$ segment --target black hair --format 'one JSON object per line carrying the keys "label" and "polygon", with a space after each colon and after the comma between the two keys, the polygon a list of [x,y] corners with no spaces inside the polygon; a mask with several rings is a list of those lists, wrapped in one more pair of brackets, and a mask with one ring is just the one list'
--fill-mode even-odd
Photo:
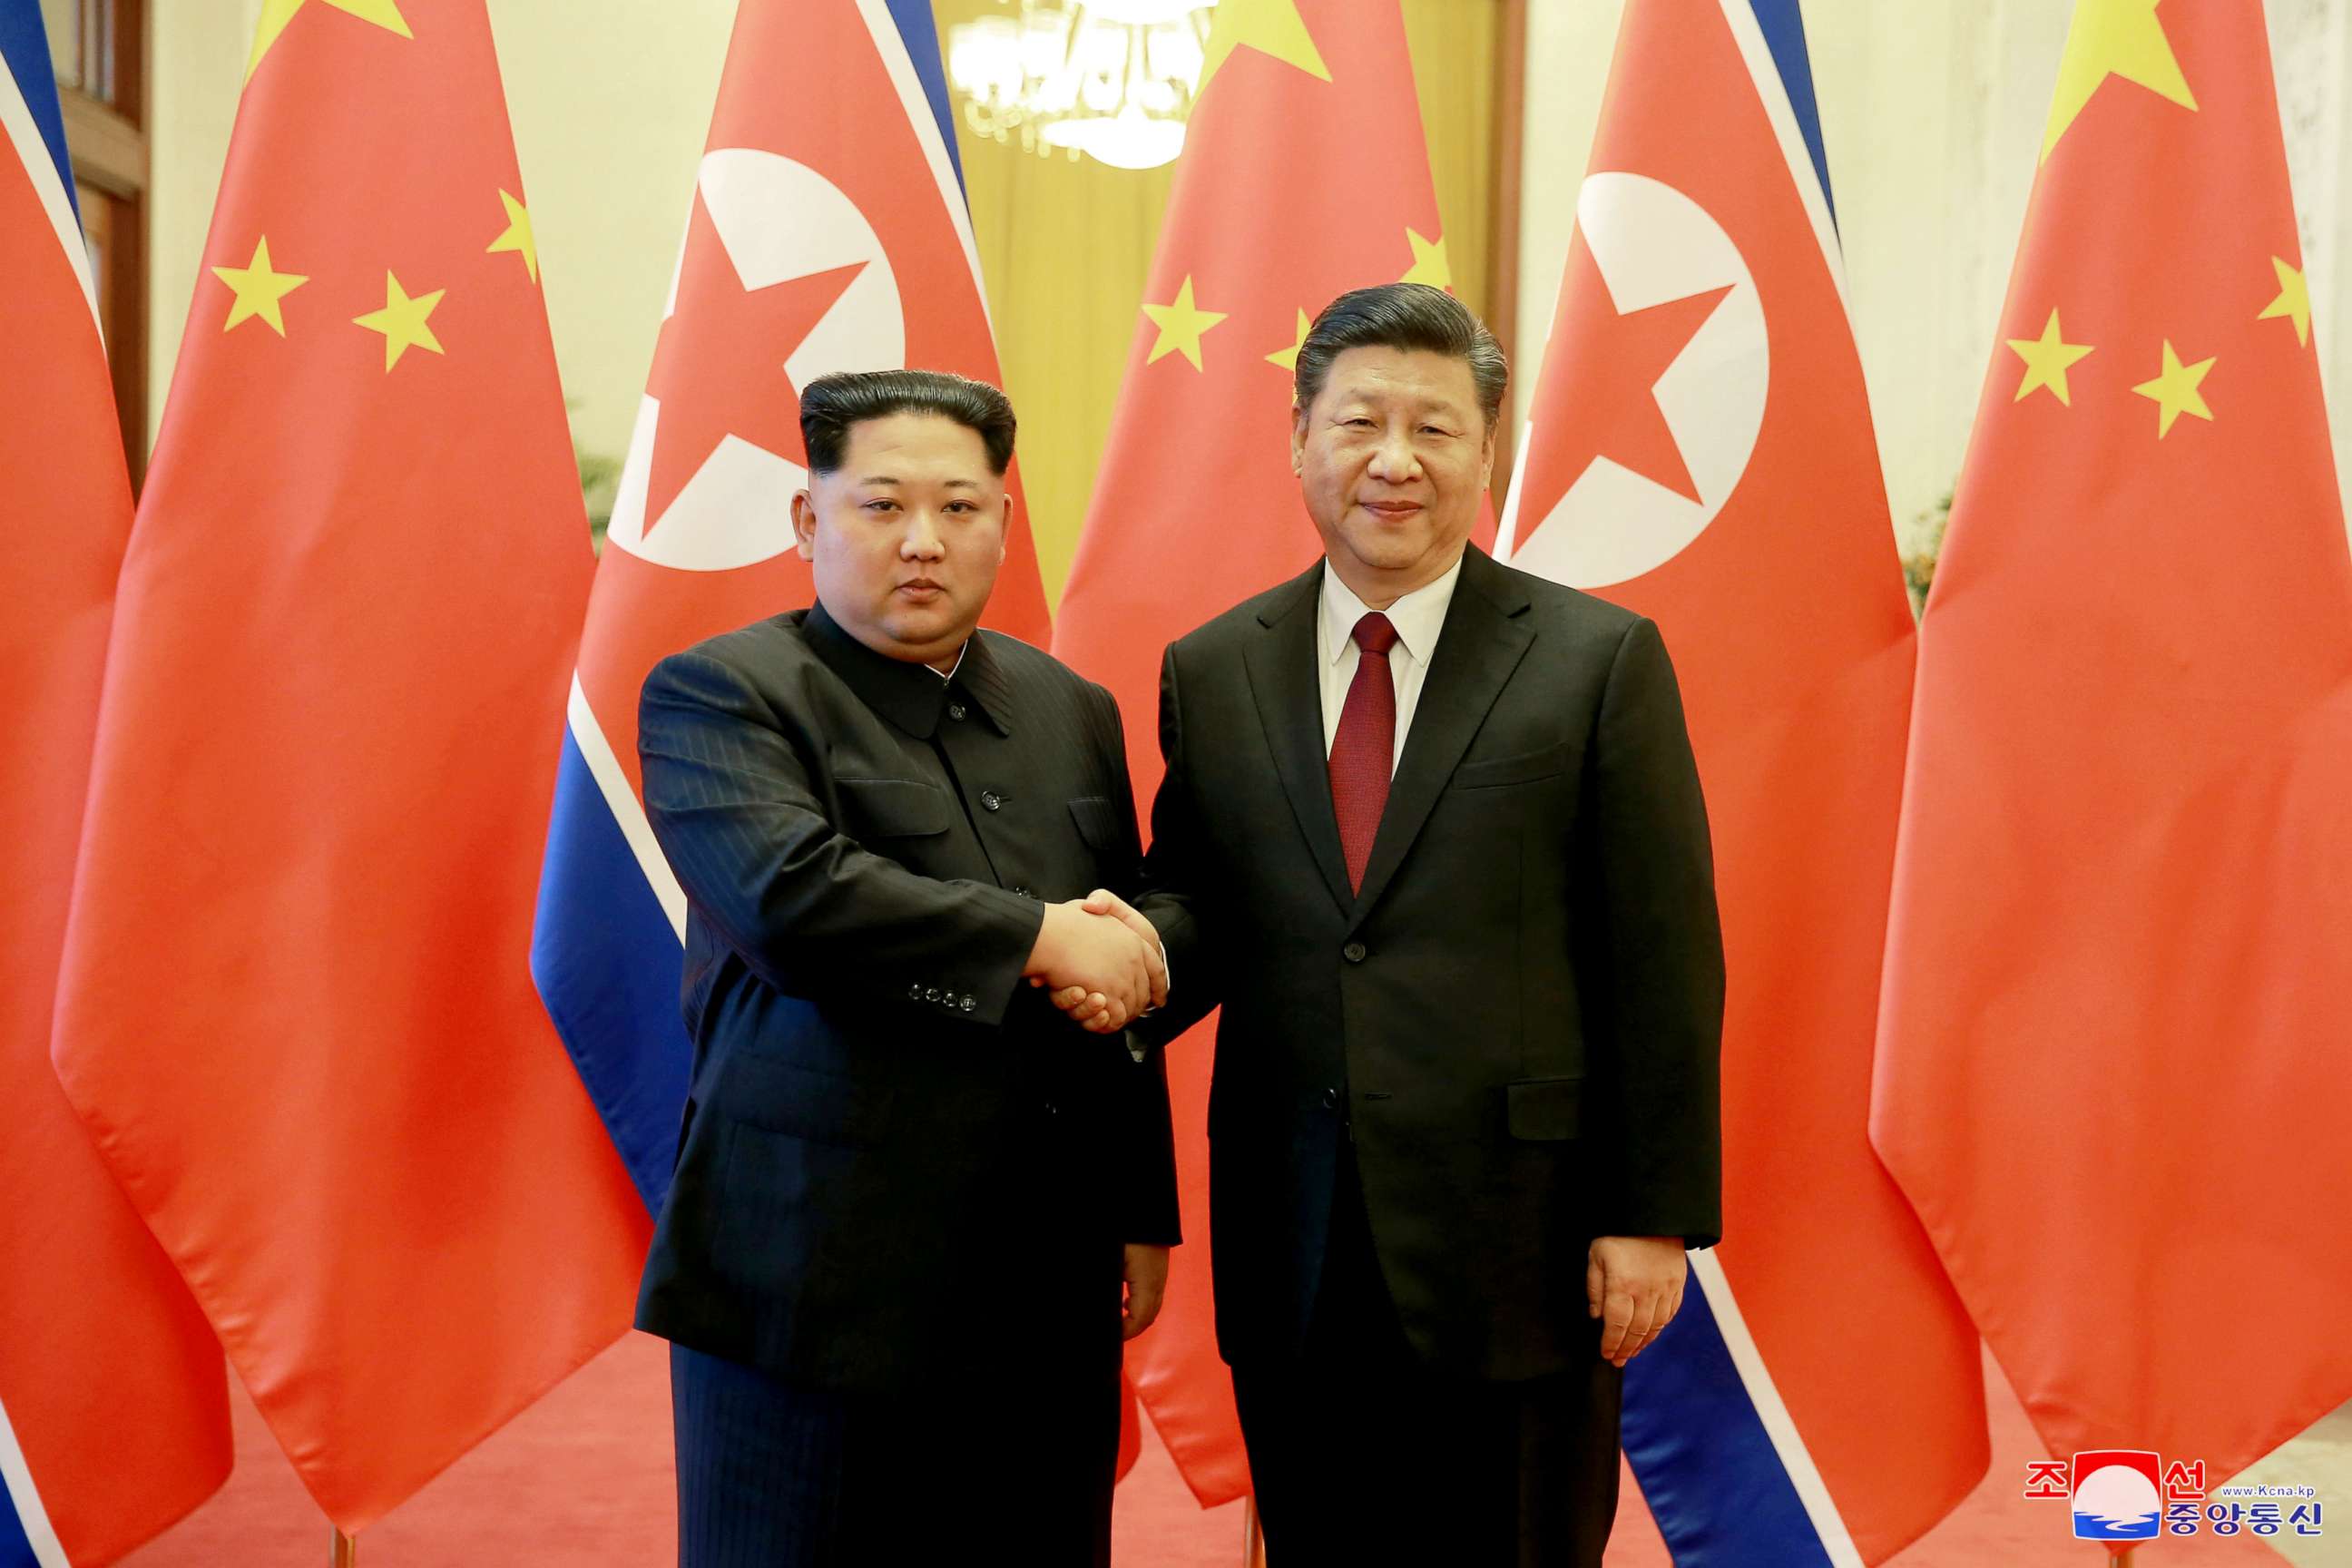
{"label": "black hair", "polygon": [[948,418],[974,431],[982,438],[992,474],[1003,476],[1013,454],[1017,421],[1008,397],[996,386],[950,373],[919,369],[825,374],[800,389],[800,419],[808,468],[814,475],[831,474],[841,466],[851,428],[856,424],[901,413],[928,414]]}
{"label": "black hair", "polygon": [[1508,382],[1508,364],[1494,334],[1472,311],[1444,289],[1422,283],[1396,282],[1355,289],[1337,297],[1315,320],[1297,353],[1294,373],[1295,400],[1300,411],[1310,407],[1325,384],[1331,363],[1342,352],[1360,346],[1440,353],[1467,362],[1486,428],[1496,426]]}

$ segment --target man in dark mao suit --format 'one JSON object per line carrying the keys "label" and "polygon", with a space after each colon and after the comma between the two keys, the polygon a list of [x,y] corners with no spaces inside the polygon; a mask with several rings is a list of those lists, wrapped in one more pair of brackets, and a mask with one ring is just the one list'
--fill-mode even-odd
{"label": "man in dark mao suit", "polygon": [[[1155,1314],[1177,1226],[1164,1075],[1115,1032],[1166,992],[1158,943],[1071,900],[1132,882],[1139,848],[1118,712],[1108,695],[1025,643],[974,628],[1003,555],[1013,414],[997,389],[935,373],[905,371],[819,378],[801,396],[811,481],[793,509],[819,601],[665,659],[644,687],[640,742],[648,817],[688,900],[683,1008],[696,1053],[674,1179],[646,1268],[636,1322],[672,1342],[682,1562],[688,1568],[944,1562],[999,1550],[1047,1564],[1107,1563],[1121,1342]],[[1071,1023],[1031,981],[1085,991],[1096,1034]]]}
{"label": "man in dark mao suit", "polygon": [[1724,981],[1706,819],[1672,669],[1654,626],[1617,606],[1500,565],[1466,543],[1489,474],[1507,369],[1492,336],[1450,295],[1413,283],[1343,295],[1313,324],[1297,358],[1293,457],[1326,558],[1175,643],[1164,658],[1160,727],[1166,763],[1139,910],[1164,937],[1177,985],[1146,1029],[1167,1039],[1222,1003],[1209,1121],[1216,1308],[1273,1563],[1599,1563],[1616,1502],[1621,1370],[1674,1316],[1685,1281],[1685,1248],[1713,1245],[1720,1227],[1717,1071]]}

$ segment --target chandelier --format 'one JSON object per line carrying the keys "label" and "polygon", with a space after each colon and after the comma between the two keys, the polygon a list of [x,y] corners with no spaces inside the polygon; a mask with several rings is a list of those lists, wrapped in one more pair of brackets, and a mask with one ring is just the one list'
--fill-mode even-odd
{"label": "chandelier", "polygon": [[1003,10],[955,25],[949,31],[946,68],[969,127],[978,134],[1050,157],[1058,152],[1074,161],[1084,154],[1111,166],[1144,170],[1176,159],[1202,66],[1213,0],[998,0]]}

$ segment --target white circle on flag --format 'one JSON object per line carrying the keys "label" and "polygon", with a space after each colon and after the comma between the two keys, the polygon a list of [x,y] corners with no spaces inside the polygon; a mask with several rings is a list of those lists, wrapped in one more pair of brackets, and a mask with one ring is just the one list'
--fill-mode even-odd
{"label": "white circle on flag", "polygon": [[[1620,315],[1727,286],[1730,291],[1658,379],[1654,393],[1701,500],[1694,501],[1602,456],[1592,461],[1542,521],[1520,530],[1511,563],[1570,585],[1589,588],[1622,583],[1662,566],[1699,537],[1737,488],[1756,447],[1769,387],[1769,340],[1759,294],[1738,246],[1705,209],[1681,191],[1648,176],[1618,172],[1588,174],[1579,194],[1578,226]],[[1544,438],[1539,425],[1531,424],[1525,438],[1530,445]]]}
{"label": "white circle on flag", "polygon": [[[901,300],[886,248],[860,209],[837,186],[804,164],[772,153],[734,147],[708,153],[699,169],[698,190],[719,237],[746,291],[862,262],[863,268],[782,364],[795,388],[828,372],[903,368],[907,333]],[[607,543],[658,565],[690,571],[730,571],[769,560],[793,547],[790,500],[808,480],[802,464],[730,434],[678,492],[649,534],[645,525],[649,468],[660,414],[659,399],[644,396],[616,490]],[[675,313],[684,242],[663,318]]]}

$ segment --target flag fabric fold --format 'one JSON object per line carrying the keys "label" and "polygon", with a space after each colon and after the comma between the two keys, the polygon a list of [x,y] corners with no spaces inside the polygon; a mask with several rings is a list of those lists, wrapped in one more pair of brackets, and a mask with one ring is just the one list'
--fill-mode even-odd
{"label": "flag fabric fold", "polygon": [[188,1284],[305,1486],[341,1529],[366,1526],[625,1329],[646,1221],[530,986],[528,927],[554,773],[553,736],[590,573],[584,521],[488,20],[482,0],[265,8],[161,435],[122,568],[58,997],[52,1056],[60,1079],[117,1178]]}
{"label": "flag fabric fold", "polygon": [[1843,295],[1842,265],[1803,31],[1794,5],[1769,0],[1632,0],[1626,10],[1503,532],[1510,563],[1591,591],[1654,617],[1672,651],[1708,800],[1729,976],[1723,1055],[1725,1242],[1697,1255],[1681,1315],[1625,1374],[1623,1443],[1658,1525],[1682,1566],[1879,1563],[1918,1536],[1966,1495],[1988,1462],[1977,1337],[1913,1215],[1869,1146],[1867,1113],[1876,1005],[1915,650],[1863,375]]}
{"label": "flag fabric fold", "polygon": [[[1214,13],[1198,92],[1088,517],[1058,610],[1055,653],[1114,692],[1123,711],[1134,784],[1147,805],[1163,769],[1156,750],[1159,662],[1164,645],[1234,604],[1302,570],[1321,548],[1288,464],[1286,436],[1294,357],[1310,318],[1347,289],[1402,279],[1452,283],[1401,14],[1392,0],[1224,0]],[[1170,1047],[1169,1065],[1186,1242],[1174,1255],[1166,1306],[1155,1329],[1133,1346],[1129,1363],[1140,1398],[1188,1484],[1205,1506],[1245,1495],[1249,1485],[1228,1373],[1215,1347],[1211,1292],[1205,1120],[1214,1019]]]}
{"label": "flag fabric fold", "polygon": [[2020,248],[1924,626],[1874,1087],[1872,1131],[2053,1456],[2120,1447],[2204,1462],[2218,1484],[2352,1394],[2352,1343],[2341,1331],[2352,1249],[2281,1228],[2280,1215],[2352,1213],[2352,1079],[2345,1072],[2352,1005],[2352,585],[2265,31],[2258,0],[2077,6]]}
{"label": "flag fabric fold", "polygon": [[[673,288],[589,605],[570,701],[532,948],[534,979],[648,1211],[657,1209],[668,1185],[690,1062],[679,1006],[685,900],[645,819],[635,743],[638,692],[652,667],[669,652],[812,600],[810,572],[795,552],[788,506],[803,482],[796,388],[823,373],[916,366],[1001,381],[956,157],[936,34],[927,0],[744,0],[735,25]],[[1042,646],[1050,626],[1016,474],[1009,552],[983,624]],[[825,68],[791,92],[775,89],[814,58]]]}
{"label": "flag fabric fold", "polygon": [[131,521],[132,501],[41,14],[36,0],[0,0],[0,277],[16,374],[0,382],[0,494],[22,538],[0,613],[0,722],[14,742],[0,757],[0,1200],[8,1238],[0,1248],[0,1564],[87,1568],[112,1562],[189,1510],[221,1484],[231,1460],[221,1349],[194,1300],[101,1160],[59,1085],[50,1061],[52,1009],[118,570]]}

